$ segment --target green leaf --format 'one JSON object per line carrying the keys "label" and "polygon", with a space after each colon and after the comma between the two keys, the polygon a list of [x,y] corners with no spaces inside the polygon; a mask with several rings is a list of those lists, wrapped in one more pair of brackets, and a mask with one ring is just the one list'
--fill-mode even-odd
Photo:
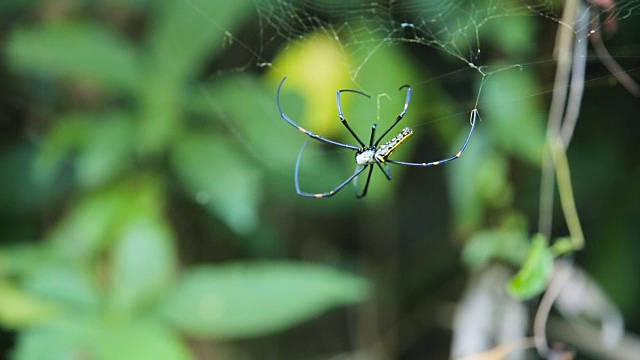
{"label": "green leaf", "polygon": [[490,129],[492,138],[495,144],[524,160],[535,165],[540,163],[545,137],[543,125],[546,118],[540,104],[532,100],[530,94],[535,94],[538,90],[536,86],[537,82],[533,73],[527,70],[519,71],[515,69],[502,72],[493,76],[485,83],[482,95],[484,102],[481,116],[486,120],[480,124],[486,126]]}
{"label": "green leaf", "polygon": [[132,162],[133,154],[134,129],[128,117],[122,114],[112,114],[94,121],[83,141],[83,145],[76,161],[78,182],[85,187],[96,187],[104,184],[122,172]]}
{"label": "green leaf", "polygon": [[99,192],[87,194],[57,225],[48,237],[49,243],[54,252],[59,258],[83,262],[92,261],[96,255],[114,240],[119,239],[123,227],[142,214],[149,217],[160,217],[164,210],[164,188],[158,177],[152,174],[135,174],[130,183],[123,182],[119,186],[105,189]]}
{"label": "green leaf", "polygon": [[129,195],[125,191],[112,190],[92,194],[81,200],[55,227],[48,237],[49,242],[56,254],[63,258],[84,261],[90,261],[106,243],[109,237],[112,237],[118,228],[117,223],[121,209],[128,209]]}
{"label": "green leaf", "polygon": [[120,312],[126,314],[137,306],[141,305],[153,299],[171,283],[177,263],[176,252],[174,247],[175,237],[171,229],[164,219],[156,219],[142,216],[133,220],[123,228],[120,238],[115,247],[113,256],[112,281],[110,292],[113,301],[112,305]]}
{"label": "green leaf", "polygon": [[264,167],[290,175],[300,146],[305,136],[282,120],[276,107],[275,88],[271,87],[265,88],[264,84],[253,77],[235,75],[218,78],[207,87],[202,86],[190,96],[188,106],[200,116],[216,121],[215,127],[221,126],[216,122],[222,122],[233,131],[237,141],[256,159],[261,160],[266,153],[270,160]]}
{"label": "green leaf", "polygon": [[12,141],[6,143],[4,148],[0,155],[0,177],[1,181],[0,192],[0,216],[3,220],[2,231],[5,240],[17,240],[34,236],[37,231],[27,219],[35,213],[41,211],[43,203],[52,198],[58,184],[44,184],[33,180],[31,168],[37,157],[37,150],[25,141]]}
{"label": "green leaf", "polygon": [[9,62],[13,67],[23,72],[36,73],[51,76],[71,77],[75,79],[92,81],[109,88],[131,91],[136,87],[137,79],[137,72],[136,55],[133,48],[126,40],[119,37],[102,25],[88,22],[62,23],[58,22],[51,24],[20,28],[15,29],[9,40],[7,51]]}
{"label": "green leaf", "polygon": [[518,16],[509,16],[507,17],[500,17],[500,21],[487,21],[481,28],[481,38],[490,41],[498,46],[505,52],[512,56],[523,54],[531,53],[533,49],[530,44],[535,40],[536,33],[535,24],[532,17]]}
{"label": "green leaf", "polygon": [[227,36],[239,27],[245,18],[253,12],[253,2],[249,0],[230,1],[190,0],[188,2],[180,1],[163,1],[157,8],[157,13],[150,18],[153,22],[149,36],[149,65],[156,71],[160,71],[154,76],[162,76],[182,82],[199,74],[205,61],[215,55],[223,48],[224,42],[230,40]]}
{"label": "green leaf", "polygon": [[78,150],[85,139],[85,137],[90,128],[90,124],[91,120],[94,116],[90,114],[68,114],[61,117],[55,122],[47,135],[41,143],[38,153],[33,166],[33,175],[35,180],[41,184],[50,184],[55,178],[59,169],[62,165],[66,158],[72,152]]}
{"label": "green leaf", "polygon": [[258,172],[254,166],[250,164],[236,151],[237,145],[210,135],[201,135],[192,135],[179,142],[172,155],[172,166],[177,172],[181,180],[195,199],[204,204],[210,211],[221,219],[232,229],[240,234],[246,234],[254,230],[258,223],[258,207],[262,190]]}
{"label": "green leaf", "polygon": [[188,334],[221,338],[241,338],[266,335],[286,329],[317,316],[333,307],[355,303],[365,300],[368,295],[368,287],[366,281],[358,277],[323,266],[300,263],[276,262],[257,262],[255,263],[237,263],[213,267],[202,267],[188,271],[168,298],[163,308],[165,314],[175,326]]}
{"label": "green leaf", "polygon": [[100,296],[91,274],[78,266],[67,262],[53,261],[49,261],[45,260],[33,269],[25,278],[24,287],[39,298],[61,306],[62,310],[69,311],[75,313],[96,311],[100,303]]}
{"label": "green leaf", "polygon": [[60,360],[71,359],[90,352],[87,345],[90,339],[94,323],[86,321],[86,319],[69,321],[68,319],[62,318],[47,324],[30,328],[20,333],[17,339],[17,343],[12,358],[19,360],[32,360],[41,359]]}
{"label": "green leaf", "polygon": [[128,322],[111,324],[96,317],[73,317],[59,320],[46,325],[31,328],[19,334],[17,345],[13,355],[15,360],[37,360],[41,359],[56,360],[63,360],[80,358],[110,360],[133,360],[146,359],[169,360],[188,360],[192,359],[187,348],[178,336],[159,325],[137,322]]}
{"label": "green leaf", "polygon": [[538,295],[545,290],[551,278],[553,271],[553,256],[546,239],[541,234],[537,234],[532,240],[531,248],[527,259],[520,270],[507,286],[508,292],[517,299],[526,300]]}
{"label": "green leaf", "polygon": [[39,265],[46,256],[45,249],[38,244],[24,242],[16,245],[6,245],[0,248],[0,277],[19,277],[23,276]]}
{"label": "green leaf", "polygon": [[[104,184],[122,172],[131,162],[133,158],[133,141],[135,137],[134,128],[130,119],[123,113],[112,113],[104,116],[98,116],[91,114],[67,114],[58,119],[42,143],[34,165],[34,177],[40,184],[51,184],[65,160],[71,162],[75,165],[78,182],[84,187],[95,187]],[[73,153],[78,156],[72,158]]]}
{"label": "green leaf", "polygon": [[106,327],[92,339],[95,349],[96,358],[107,360],[136,360],[143,359],[166,360],[188,360],[193,359],[188,349],[181,339],[179,335],[170,331],[166,326],[160,323],[156,324],[143,324],[130,323],[125,326],[115,327]]}
{"label": "green leaf", "polygon": [[253,7],[251,0],[229,1],[189,0],[191,1],[163,1],[157,9],[158,13],[150,18],[154,22],[149,33],[144,73],[144,79],[141,83],[141,101],[140,136],[139,141],[141,152],[154,153],[165,151],[167,145],[173,143],[180,119],[180,105],[181,91],[203,71],[204,63],[220,51],[228,33],[240,25]]}
{"label": "green leaf", "polygon": [[13,329],[18,329],[30,326],[49,319],[57,313],[57,308],[54,304],[39,300],[26,292],[18,288],[11,283],[0,279],[0,316],[0,323],[4,328]]}
{"label": "green leaf", "polygon": [[169,145],[174,141],[176,135],[179,134],[180,125],[180,107],[179,100],[183,86],[184,78],[178,81],[168,78],[163,78],[161,74],[163,70],[158,70],[144,78],[139,94],[140,106],[139,122],[136,132],[139,136],[137,140],[138,149],[143,155],[152,154],[164,153]]}
{"label": "green leaf", "polygon": [[462,255],[463,262],[469,267],[474,270],[480,269],[484,267],[492,260],[503,260],[515,265],[521,265],[527,257],[527,253],[529,249],[529,244],[525,231],[510,229],[492,229],[478,232],[471,238],[465,246]]}
{"label": "green leaf", "polygon": [[[511,203],[513,196],[513,191],[508,178],[508,163],[503,154],[495,151],[488,139],[484,135],[482,127],[486,122],[479,122],[476,126],[476,131],[462,157],[456,161],[447,165],[447,174],[450,186],[449,190],[452,201],[456,227],[462,233],[471,232],[481,226],[484,214],[487,209],[503,207]],[[464,140],[462,133],[457,144]]]}

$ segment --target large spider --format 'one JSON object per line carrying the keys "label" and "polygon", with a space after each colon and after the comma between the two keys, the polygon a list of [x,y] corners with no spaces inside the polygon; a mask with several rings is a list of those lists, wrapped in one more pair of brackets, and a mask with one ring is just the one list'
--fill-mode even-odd
{"label": "large spider", "polygon": [[[297,194],[306,197],[323,198],[333,196],[355,178],[355,190],[357,199],[366,196],[373,170],[373,165],[378,166],[388,180],[392,179],[391,170],[386,163],[417,167],[424,167],[435,166],[452,161],[460,157],[468,144],[474,129],[477,116],[477,109],[472,110],[470,118],[471,128],[462,148],[454,156],[436,161],[419,163],[399,161],[389,159],[393,152],[406,140],[413,135],[413,130],[406,126],[400,133],[389,141],[381,145],[379,144],[385,136],[402,120],[406,113],[411,99],[412,89],[409,85],[400,86],[399,90],[406,88],[407,93],[403,109],[389,128],[379,137],[375,139],[376,124],[373,124],[369,143],[367,146],[352,129],[348,123],[343,113],[341,103],[341,93],[350,92],[362,95],[371,98],[368,94],[355,90],[345,89],[337,91],[337,102],[339,119],[342,123],[359,144],[359,146],[346,144],[334,141],[315,134],[303,128],[297,124],[283,112],[280,102],[280,91],[287,77],[284,77],[279,84],[277,92],[277,105],[282,118],[297,129],[310,137],[304,142],[297,159],[295,169],[295,185]],[[355,172],[339,185],[330,191],[322,193],[310,193],[302,191],[299,184],[299,168],[303,152],[310,138],[326,143],[350,149],[355,150],[355,161],[357,166]],[[362,192],[358,195],[357,177],[369,167],[367,179]]]}

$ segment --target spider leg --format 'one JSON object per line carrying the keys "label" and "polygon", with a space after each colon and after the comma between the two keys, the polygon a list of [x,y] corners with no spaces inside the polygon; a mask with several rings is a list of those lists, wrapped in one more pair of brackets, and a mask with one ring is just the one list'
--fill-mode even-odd
{"label": "spider leg", "polygon": [[[368,173],[366,182],[363,190],[362,193],[358,194],[357,191],[357,177],[354,183],[355,184],[355,188],[356,198],[360,199],[364,197],[367,193],[370,182],[371,177],[373,170],[373,166],[368,165],[364,167],[369,167],[370,169]],[[358,169],[357,168],[356,173],[362,172]]]}
{"label": "spider leg", "polygon": [[471,113],[470,120],[471,124],[471,128],[467,137],[463,145],[459,151],[454,156],[436,161],[425,163],[418,163],[398,161],[391,160],[387,159],[386,162],[400,165],[418,167],[424,167],[435,166],[452,161],[459,158],[462,154],[466,148],[469,142],[473,132],[478,116],[479,118],[478,110],[474,109]]}
{"label": "spider leg", "polygon": [[[328,139],[313,133],[303,128],[286,115],[283,111],[280,102],[280,97],[281,89],[286,78],[285,76],[281,81],[278,87],[277,94],[277,104],[281,117],[291,125],[310,137],[316,140],[330,144],[338,146],[355,150],[359,150],[359,147],[338,142]],[[348,127],[347,127],[352,134],[354,132]]]}
{"label": "spider leg", "polygon": [[[391,181],[391,171],[388,165],[385,164],[386,170],[382,166],[380,162],[376,162],[376,164],[384,174],[387,179]],[[370,138],[369,147],[373,147],[373,143],[375,138],[375,133],[377,125],[378,124],[373,124]]]}
{"label": "spider leg", "polygon": [[412,88],[408,85],[403,85],[397,90],[400,90],[404,88],[407,88],[407,93],[403,109],[394,122],[378,139],[375,143],[374,145],[377,147],[383,138],[402,120],[406,113],[411,99],[412,92]]}
{"label": "spider leg", "polygon": [[337,103],[339,115],[340,120],[342,123],[352,135],[360,144],[363,148],[365,145],[359,137],[352,129],[348,123],[343,113],[341,102],[341,92],[350,92],[362,95],[370,99],[370,96],[365,93],[356,90],[345,89],[337,91]]}
{"label": "spider leg", "polygon": [[378,162],[376,163],[385,176],[388,180],[392,180],[392,176],[390,167],[386,164],[384,165],[385,167],[383,168],[381,163]]}
{"label": "spider leg", "polygon": [[[327,192],[321,193],[311,193],[305,192],[300,189],[299,180],[299,169],[302,156],[303,152],[309,141],[309,139],[307,139],[302,146],[298,155],[295,168],[295,174],[294,178],[296,191],[298,195],[307,197],[320,198],[329,197],[334,195],[365,170],[368,166],[364,166],[358,169],[342,183],[335,188]],[[367,184],[368,187],[368,181]]]}
{"label": "spider leg", "polygon": [[[390,180],[392,179],[391,170],[388,165],[385,164],[385,168],[383,168],[380,162],[376,162],[376,164],[384,174],[387,179]],[[373,147],[373,142],[375,137],[375,133],[377,125],[373,123],[372,128],[371,135],[369,145],[371,147]]]}
{"label": "spider leg", "polygon": [[[371,147],[373,146],[373,142],[375,137],[375,133],[377,125],[377,124],[374,123],[372,126],[371,134],[370,138],[369,147]],[[363,143],[363,147],[365,146]]]}

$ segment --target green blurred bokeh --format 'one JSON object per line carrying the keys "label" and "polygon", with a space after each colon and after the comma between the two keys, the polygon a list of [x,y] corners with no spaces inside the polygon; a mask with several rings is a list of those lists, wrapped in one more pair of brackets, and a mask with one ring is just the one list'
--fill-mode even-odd
{"label": "green blurred bokeh", "polygon": [[[461,160],[429,169],[393,167],[393,182],[375,172],[367,198],[356,201],[350,186],[329,200],[298,198],[293,186],[293,168],[304,136],[280,119],[274,94],[279,81],[287,74],[281,99],[284,110],[306,128],[342,142],[353,142],[338,122],[334,90],[353,87],[371,94],[373,99],[344,94],[345,111],[355,131],[367,140],[372,123],[388,124],[400,112],[404,99],[403,84],[413,84],[413,99],[404,123],[417,133],[394,157],[426,162],[455,154],[469,131],[468,121],[482,77],[472,68],[458,76],[440,77],[445,69],[467,65],[427,46],[392,46],[380,48],[360,69],[356,80],[350,77],[349,58],[355,56],[322,33],[308,34],[298,43],[273,42],[273,64],[265,70],[239,55],[261,29],[252,1],[58,1],[50,3],[37,1],[0,3],[2,34],[0,193],[0,318],[3,351],[14,359],[250,359],[312,358],[331,353],[347,353],[380,333],[382,341],[399,336],[398,357],[429,353],[434,359],[447,352],[449,333],[437,325],[438,304],[456,299],[468,274],[494,261],[508,263],[516,272],[532,249],[551,266],[544,240],[531,243],[537,218],[539,172],[552,71],[550,44],[540,36],[557,25],[540,17],[509,17],[497,32],[488,27],[482,34],[487,47],[524,67],[497,73],[483,82],[476,132]],[[578,209],[587,239],[587,250],[575,256],[603,285],[622,309],[631,330],[638,330],[640,290],[636,282],[640,208],[637,126],[638,101],[615,85],[594,60],[580,121],[569,154]],[[304,157],[301,180],[308,191],[328,191],[353,172],[353,154],[313,144]],[[638,46],[638,24],[624,20],[612,46]],[[429,323],[418,329],[396,325],[422,307]],[[554,237],[568,234],[558,207]],[[524,61],[530,57],[542,58],[539,64]]]}

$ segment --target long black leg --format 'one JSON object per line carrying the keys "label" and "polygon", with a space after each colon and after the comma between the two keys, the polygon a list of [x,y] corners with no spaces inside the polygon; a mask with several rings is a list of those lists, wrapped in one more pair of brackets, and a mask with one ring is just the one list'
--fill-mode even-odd
{"label": "long black leg", "polygon": [[[286,78],[285,76],[281,81],[278,87],[277,94],[277,104],[281,117],[291,125],[310,137],[316,140],[330,144],[338,146],[355,150],[359,150],[359,147],[354,145],[350,145],[334,141],[323,137],[313,133],[303,128],[286,115],[283,111],[280,102],[280,97],[281,89]],[[347,126],[347,127],[353,135],[353,131]]]}
{"label": "long black leg", "polygon": [[389,166],[385,164],[385,167],[383,168],[381,163],[378,162],[376,163],[385,176],[388,180],[391,180],[392,178],[391,170]]}
{"label": "long black leg", "polygon": [[357,181],[356,184],[355,190],[356,192],[356,198],[358,198],[359,199],[364,197],[367,193],[371,178],[373,170],[373,166],[368,165],[364,167],[369,167],[370,169],[367,175],[367,179],[363,190],[361,194],[358,194],[357,191]]}
{"label": "long black leg", "polygon": [[[367,179],[364,187],[362,193],[358,194],[358,178],[355,178],[354,185],[355,192],[356,196],[356,198],[363,198],[367,193],[371,178],[373,170],[373,166],[371,166],[367,176]],[[377,126],[378,125],[374,123],[372,126],[370,138],[369,143],[369,147],[372,147],[373,142],[375,138],[375,133]],[[377,163],[375,163],[379,166],[381,165]]]}
{"label": "long black leg", "polygon": [[467,137],[463,145],[457,154],[451,157],[444,159],[436,161],[425,163],[417,163],[397,161],[387,159],[386,162],[401,165],[417,167],[424,167],[435,166],[449,162],[459,158],[462,154],[466,148],[469,142],[473,132],[478,116],[479,118],[478,110],[474,109],[471,113],[470,120],[471,124],[471,128]]}
{"label": "long black leg", "polygon": [[337,102],[339,117],[342,123],[352,135],[360,144],[363,148],[365,145],[359,137],[352,129],[348,123],[343,113],[341,102],[341,92],[350,92],[362,95],[370,99],[370,96],[365,93],[356,90],[345,89],[337,91]]}
{"label": "long black leg", "polygon": [[[375,133],[377,126],[378,125],[374,123],[372,126],[371,134],[369,143],[369,147],[371,147],[373,146],[373,142],[375,137]],[[364,143],[363,146],[364,148]]]}
{"label": "long black leg", "polygon": [[411,99],[412,89],[409,85],[403,85],[397,90],[400,90],[404,88],[407,88],[407,93],[403,109],[394,122],[378,139],[375,143],[374,146],[378,146],[382,139],[401,121],[405,115],[408,109],[409,104]]}
{"label": "long black leg", "polygon": [[[391,170],[388,165],[384,164],[385,168],[383,168],[381,163],[377,162],[375,163],[384,174],[387,179],[390,180],[392,179],[391,172]],[[371,134],[369,145],[371,147],[373,147],[373,144],[375,137],[376,124],[373,124]]]}
{"label": "long black leg", "polygon": [[332,190],[327,192],[321,193],[311,193],[305,192],[300,189],[299,180],[299,169],[302,156],[304,150],[308,143],[309,139],[307,139],[302,146],[298,155],[295,168],[295,174],[294,178],[296,191],[298,195],[307,197],[320,198],[329,197],[334,195],[343,188],[350,182],[364,171],[368,166],[364,166],[356,170],[353,175],[348,178],[342,183]]}

